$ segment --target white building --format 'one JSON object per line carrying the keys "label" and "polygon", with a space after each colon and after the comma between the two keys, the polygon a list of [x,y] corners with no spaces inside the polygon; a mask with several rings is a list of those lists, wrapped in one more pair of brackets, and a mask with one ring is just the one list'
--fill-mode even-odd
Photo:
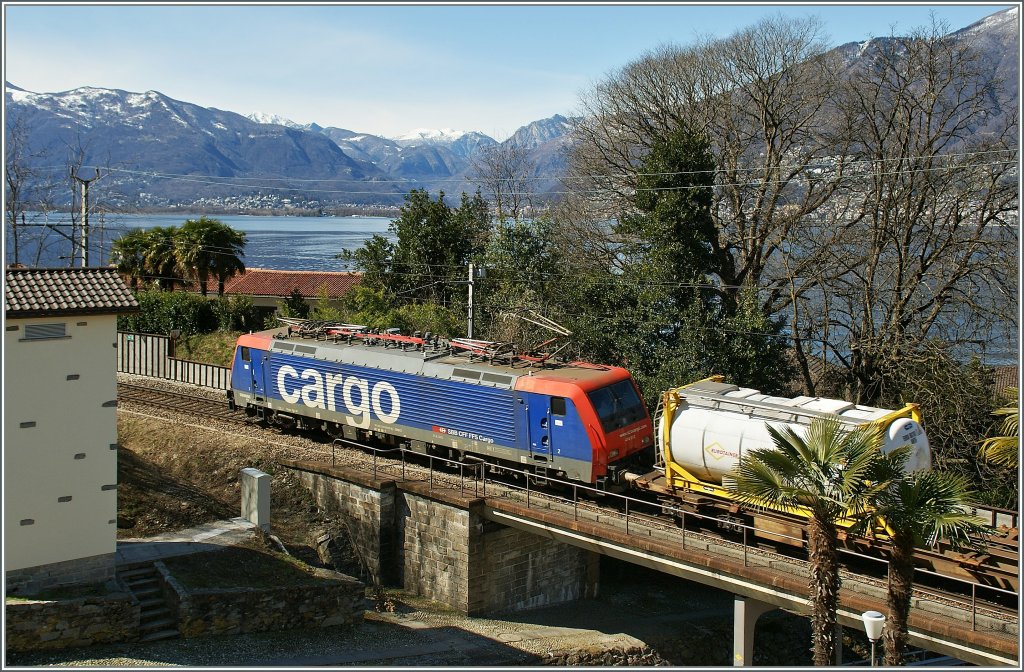
{"label": "white building", "polygon": [[113,268],[6,269],[3,405],[4,527],[3,560],[7,593],[26,592],[53,586],[104,581],[114,577],[117,505],[116,314],[137,311],[139,304]]}

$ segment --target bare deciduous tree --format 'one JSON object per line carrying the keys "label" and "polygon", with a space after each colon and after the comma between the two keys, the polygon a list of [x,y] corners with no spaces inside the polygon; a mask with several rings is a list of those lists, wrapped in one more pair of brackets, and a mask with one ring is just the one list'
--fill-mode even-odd
{"label": "bare deciduous tree", "polygon": [[822,212],[823,205],[842,189],[844,149],[824,121],[837,84],[838,60],[826,56],[819,20],[767,19],[724,40],[708,39],[692,47],[664,46],[610,76],[584,98],[582,120],[576,130],[577,144],[570,158],[569,184],[587,196],[600,216],[615,217],[627,208],[637,181],[637,166],[656,138],[666,136],[672,129],[684,128],[709,138],[716,166],[714,214],[719,235],[714,251],[723,293],[735,299],[745,284],[763,288],[767,311],[775,313],[787,307],[793,298],[784,277],[776,270],[783,255],[799,252],[799,268],[811,266],[820,249],[792,249],[810,215]]}
{"label": "bare deciduous tree", "polygon": [[512,141],[507,141],[484,150],[474,156],[472,163],[475,183],[491,196],[496,212],[497,220],[503,223],[506,219],[519,220],[532,208],[532,186],[529,179],[535,174],[535,167],[526,148]]}
{"label": "bare deciduous tree", "polygon": [[906,37],[872,41],[869,65],[850,65],[839,52],[825,53],[817,20],[768,19],[728,37],[687,47],[664,46],[607,77],[583,98],[567,181],[577,193],[575,209],[596,222],[628,214],[640,163],[656,140],[681,127],[708,137],[716,165],[715,194],[717,281],[725,297],[747,284],[759,289],[767,313],[787,318],[804,384],[813,391],[819,365],[841,365],[851,382],[850,394],[867,404],[877,399],[884,370],[936,338],[957,346],[990,341],[998,328],[1015,333],[1018,292],[1015,275],[1016,221],[1010,221],[1018,206],[1016,116],[999,109],[1001,89],[965,35],[945,35],[945,26],[935,25]]}
{"label": "bare deciduous tree", "polygon": [[[1016,117],[1010,114],[1000,129],[990,129],[1002,85],[984,70],[969,40],[946,35],[946,27],[935,23],[908,36],[875,41],[876,52],[868,67],[853,72],[837,108],[850,135],[848,174],[858,196],[849,200],[842,241],[832,241],[828,282],[819,284],[830,310],[807,307],[803,312],[827,315],[827,347],[837,354],[849,353],[847,365],[853,398],[864,403],[877,401],[885,372],[924,352],[933,339],[955,348],[990,341],[1000,325],[1016,330],[1018,293],[1016,274],[1017,224],[1014,214],[1018,209]],[[975,132],[987,123],[990,133]]]}
{"label": "bare deciduous tree", "polygon": [[45,150],[33,149],[30,145],[30,129],[25,119],[19,116],[7,119],[5,131],[6,139],[5,170],[5,226],[7,243],[7,263],[37,265],[49,246],[53,244],[51,237],[52,230],[48,224],[48,214],[53,208],[51,196],[54,186],[43,164],[47,156]]}

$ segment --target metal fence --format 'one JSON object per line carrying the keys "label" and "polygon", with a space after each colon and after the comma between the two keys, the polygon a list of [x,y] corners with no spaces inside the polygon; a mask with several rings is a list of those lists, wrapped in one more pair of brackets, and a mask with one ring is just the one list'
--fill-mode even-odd
{"label": "metal fence", "polygon": [[230,382],[230,369],[225,367],[175,358],[175,338],[163,335],[119,332],[117,342],[117,373],[139,375],[185,383],[220,390],[227,390]]}

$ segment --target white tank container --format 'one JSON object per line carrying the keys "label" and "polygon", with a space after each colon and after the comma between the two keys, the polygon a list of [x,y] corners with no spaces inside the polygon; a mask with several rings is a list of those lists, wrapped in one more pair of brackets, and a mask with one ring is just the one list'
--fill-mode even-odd
{"label": "white tank container", "polygon": [[[890,410],[856,405],[840,400],[807,397],[785,398],[762,395],[756,390],[717,383],[705,383],[698,389],[693,386],[679,390],[680,402],[671,419],[662,415],[658,429],[659,442],[664,442],[663,422],[671,421],[669,446],[662,446],[666,459],[679,465],[703,481],[720,484],[724,475],[735,467],[743,454],[751,450],[775,446],[765,424],[781,430],[788,427],[803,438],[814,417],[830,413],[856,422],[848,425],[852,429],[858,424],[865,424],[890,414]],[[909,418],[900,418],[890,423],[886,430],[882,452],[887,453],[906,444],[912,445],[912,452],[906,464],[907,472],[931,469],[931,454],[928,440],[920,423]]]}

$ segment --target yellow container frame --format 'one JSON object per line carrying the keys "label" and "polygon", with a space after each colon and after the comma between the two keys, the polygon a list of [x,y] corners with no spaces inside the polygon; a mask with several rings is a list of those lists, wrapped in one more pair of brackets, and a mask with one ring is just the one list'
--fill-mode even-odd
{"label": "yellow container frame", "polygon": [[[664,463],[666,483],[672,492],[677,490],[706,494],[726,500],[737,501],[735,496],[721,485],[704,481],[696,477],[684,467],[674,462],[671,456],[671,427],[675,412],[681,401],[681,396],[689,386],[702,382],[722,382],[724,376],[716,375],[664,392],[662,402],[662,452]],[[900,418],[910,418],[920,423],[922,418],[918,404],[908,403],[901,409],[892,412],[867,424],[876,425],[883,428]],[[811,509],[802,506],[778,507],[763,505],[765,509],[777,510],[806,519],[811,518]],[[843,518],[837,523],[841,528],[848,528],[855,522],[848,518]],[[881,529],[889,532],[888,526],[879,520]]]}

